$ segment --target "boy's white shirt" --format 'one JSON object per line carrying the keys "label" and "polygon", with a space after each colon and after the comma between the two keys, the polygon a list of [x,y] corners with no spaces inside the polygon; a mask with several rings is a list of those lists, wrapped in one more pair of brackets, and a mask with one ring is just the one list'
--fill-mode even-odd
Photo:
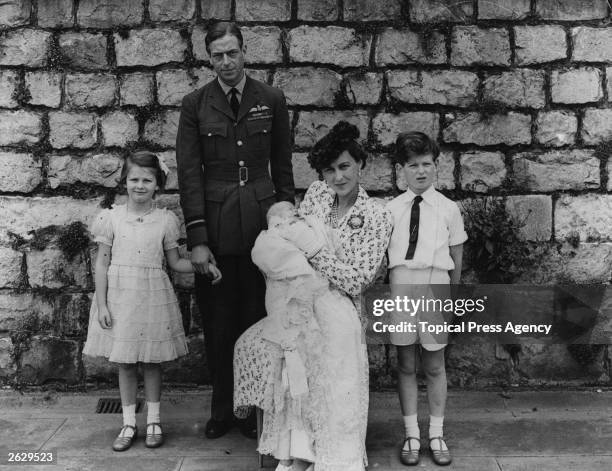
{"label": "boy's white shirt", "polygon": [[462,244],[468,238],[464,228],[463,218],[457,204],[440,193],[431,185],[421,196],[419,224],[418,240],[414,258],[410,260],[405,259],[409,243],[409,233],[411,209],[416,194],[409,189],[389,202],[387,206],[393,217],[393,228],[388,249],[389,263],[389,269],[402,265],[412,269],[434,268],[444,270],[451,270],[455,267],[450,255],[449,246]]}

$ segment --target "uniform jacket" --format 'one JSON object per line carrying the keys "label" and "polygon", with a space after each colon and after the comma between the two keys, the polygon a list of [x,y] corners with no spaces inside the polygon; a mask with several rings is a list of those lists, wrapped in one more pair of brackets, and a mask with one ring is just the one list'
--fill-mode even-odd
{"label": "uniform jacket", "polygon": [[181,204],[185,219],[188,247],[206,243],[217,255],[249,254],[259,232],[267,227],[265,216],[269,207],[276,201],[293,201],[294,195],[288,110],[282,91],[247,76],[237,120],[217,79],[183,98],[177,137],[176,152]]}

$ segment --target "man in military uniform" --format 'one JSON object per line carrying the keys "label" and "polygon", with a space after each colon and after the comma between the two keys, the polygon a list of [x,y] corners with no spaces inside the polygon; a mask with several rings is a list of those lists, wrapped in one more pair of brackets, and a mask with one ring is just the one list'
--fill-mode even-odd
{"label": "man in military uniform", "polygon": [[[293,201],[294,195],[288,111],[283,92],[244,74],[245,45],[239,28],[233,23],[221,22],[211,26],[205,39],[206,48],[217,78],[183,98],[177,137],[176,151],[181,204],[185,219],[188,246],[191,250],[191,260],[196,272],[195,279],[196,299],[202,316],[207,358],[213,389],[210,420],[206,424],[205,434],[209,438],[221,437],[231,428],[233,421],[233,347],[240,334],[265,315],[265,284],[261,274],[251,260],[250,253],[256,237],[265,226],[267,209],[276,201]],[[209,262],[217,264],[224,277],[219,284],[212,286],[207,278]],[[254,436],[254,422],[253,418],[240,423],[244,435]]]}

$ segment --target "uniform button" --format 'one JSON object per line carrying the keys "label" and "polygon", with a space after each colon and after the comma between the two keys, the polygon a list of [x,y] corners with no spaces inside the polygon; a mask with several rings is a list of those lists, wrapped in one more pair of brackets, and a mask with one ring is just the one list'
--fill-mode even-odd
{"label": "uniform button", "polygon": [[210,137],[212,136],[212,133],[208,133],[207,136]]}
{"label": "uniform button", "polygon": [[239,184],[240,187],[245,186],[245,182],[244,181],[240,181]]}
{"label": "uniform button", "polygon": [[239,166],[242,167],[243,167],[245,163],[244,164],[244,160],[243,162],[242,160],[238,162]]}
{"label": "uniform button", "polygon": [[237,146],[239,146],[239,147],[243,145],[243,142],[240,140],[237,141]]}
{"label": "uniform button", "polygon": [[267,131],[265,128],[263,131],[264,134],[268,132]]}

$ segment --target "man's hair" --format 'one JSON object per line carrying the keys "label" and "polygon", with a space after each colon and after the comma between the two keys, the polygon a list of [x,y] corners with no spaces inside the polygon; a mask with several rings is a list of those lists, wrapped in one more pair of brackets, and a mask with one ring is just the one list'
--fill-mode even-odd
{"label": "man's hair", "polygon": [[431,154],[435,163],[440,153],[438,144],[428,136],[421,132],[405,132],[399,134],[396,140],[394,159],[396,163],[403,165],[413,157],[416,157]]}
{"label": "man's hair", "polygon": [[240,28],[233,22],[216,22],[210,26],[205,38],[205,45],[207,53],[210,54],[210,44],[214,41],[223,37],[226,35],[232,35],[236,37],[238,41],[241,50],[243,46],[243,37]]}

